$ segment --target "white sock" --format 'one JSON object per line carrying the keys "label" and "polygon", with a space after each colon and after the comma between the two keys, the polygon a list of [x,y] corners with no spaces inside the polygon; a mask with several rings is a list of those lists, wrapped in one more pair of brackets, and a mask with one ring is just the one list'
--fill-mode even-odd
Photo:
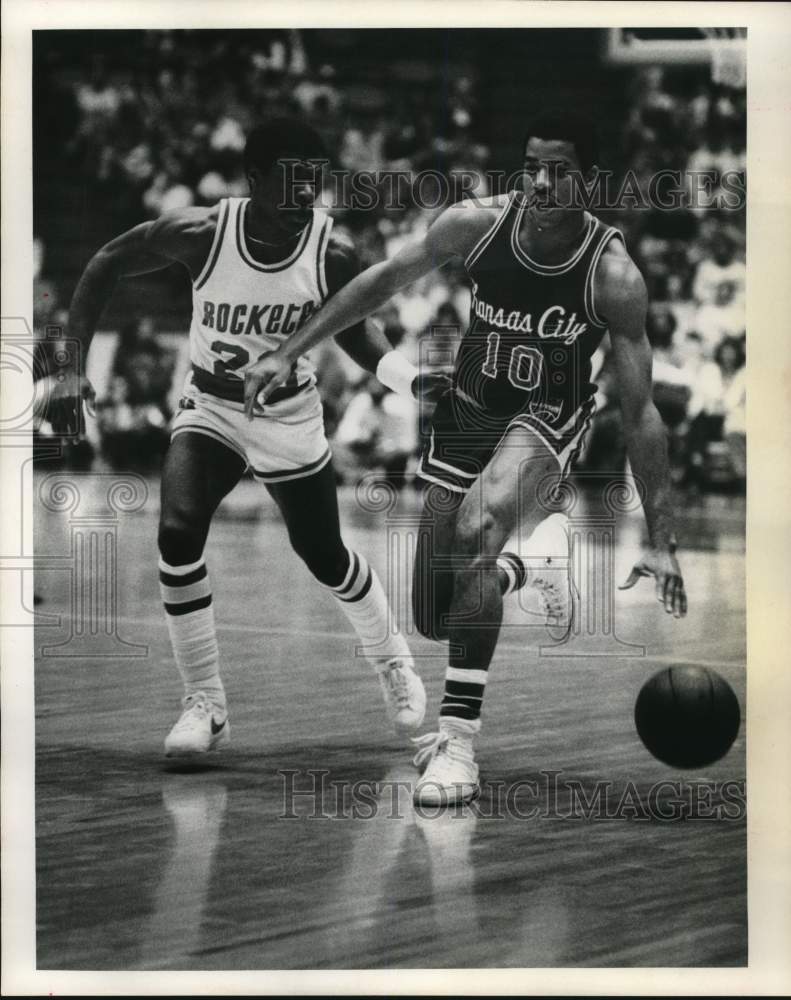
{"label": "white sock", "polygon": [[350,565],[345,578],[338,586],[328,588],[336,598],[339,606],[357,633],[364,655],[376,667],[392,657],[406,657],[411,662],[411,656],[407,642],[398,630],[380,579],[361,554],[348,549],[350,559]]}
{"label": "white sock", "polygon": [[205,563],[202,556],[196,563],[173,567],[160,559],[159,564],[160,587],[170,637],[176,663],[187,695],[203,690],[219,708],[225,708],[225,693],[219,674],[219,655],[214,618],[211,589]]}

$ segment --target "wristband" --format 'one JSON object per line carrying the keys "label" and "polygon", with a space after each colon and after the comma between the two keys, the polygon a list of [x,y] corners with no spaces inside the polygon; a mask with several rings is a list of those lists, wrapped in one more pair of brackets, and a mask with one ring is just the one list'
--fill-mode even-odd
{"label": "wristband", "polygon": [[417,368],[409,362],[403,354],[396,350],[392,350],[382,356],[377,365],[376,376],[381,383],[396,393],[407,396],[412,397],[412,384],[418,373]]}

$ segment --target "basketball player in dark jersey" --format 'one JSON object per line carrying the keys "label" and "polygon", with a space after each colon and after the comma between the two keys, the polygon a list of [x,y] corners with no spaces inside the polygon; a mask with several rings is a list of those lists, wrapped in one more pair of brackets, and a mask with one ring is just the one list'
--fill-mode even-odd
{"label": "basketball player in dark jersey", "polygon": [[[341,536],[335,481],[310,360],[298,356],[286,381],[248,423],[243,404],[244,366],[293,334],[310,314],[360,271],[357,256],[349,241],[332,233],[332,219],[315,208],[315,161],[324,159],[323,142],[314,130],[298,121],[282,118],[252,130],[244,153],[251,198],[226,198],[213,207],[183,209],[141,224],[107,244],[89,262],[74,293],[69,316],[69,334],[81,341],[80,366],[54,387],[47,414],[56,432],[75,432],[83,423],[82,400],[93,401],[94,392],[83,370],[96,325],[119,277],[145,274],[180,262],[191,278],[193,302],[190,342],[191,365],[163,469],[159,534],[159,576],[169,634],[184,689],[183,713],[164,742],[168,755],[190,755],[218,749],[228,742],[229,726],[204,548],[214,512],[248,468],[270,493],[284,517],[292,546],[318,581],[328,589],[356,631],[380,682],[388,714],[398,729],[414,730],[424,719],[425,694],[403,635],[396,630],[381,582],[362,554],[348,549]],[[394,352],[381,332],[359,323],[338,337],[339,344],[358,363],[372,372]],[[430,374],[419,376],[408,389],[430,394],[448,381]],[[290,160],[292,173],[284,177],[282,161]]]}
{"label": "basketball player in dark jersey", "polygon": [[[591,180],[598,157],[595,134],[587,122],[571,113],[547,113],[533,122],[527,132],[521,190],[487,200],[463,202],[444,211],[421,239],[356,277],[289,342],[248,370],[245,389],[248,405],[284,381],[296,353],[363,319],[405,286],[454,257],[464,260],[473,290],[471,322],[458,353],[453,387],[438,402],[418,472],[428,482],[422,526],[431,542],[418,548],[413,577],[413,608],[417,626],[425,636],[450,639],[450,655],[438,732],[425,737],[415,763],[429,762],[415,790],[416,799],[427,804],[466,800],[478,793],[478,769],[472,752],[487,676],[501,622],[503,594],[523,584],[527,574],[521,558],[500,553],[519,520],[538,523],[544,514],[536,498],[548,476],[564,476],[593,413],[592,354],[606,331],[610,332],[631,467],[645,490],[644,509],[651,542],[625,582],[629,588],[642,576],[654,576],[657,598],[668,613],[681,618],[686,612],[686,595],[675,551],[665,430],[651,397],[652,354],[644,329],[647,302],[644,280],[626,250],[620,233],[593,218],[574,197],[573,171]],[[453,572],[434,565],[452,558]],[[431,490],[444,492],[433,503]]]}

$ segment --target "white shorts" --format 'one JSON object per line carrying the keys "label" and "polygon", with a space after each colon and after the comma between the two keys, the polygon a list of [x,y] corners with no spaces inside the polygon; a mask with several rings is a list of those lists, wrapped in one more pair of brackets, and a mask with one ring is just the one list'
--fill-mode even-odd
{"label": "white shorts", "polygon": [[179,410],[172,423],[171,438],[186,432],[199,433],[215,439],[240,455],[257,479],[267,485],[303,478],[319,471],[330,461],[331,453],[325,434],[321,401],[316,386],[309,386],[292,397],[265,407],[265,413],[248,421],[241,404],[224,400],[188,384],[179,403]]}

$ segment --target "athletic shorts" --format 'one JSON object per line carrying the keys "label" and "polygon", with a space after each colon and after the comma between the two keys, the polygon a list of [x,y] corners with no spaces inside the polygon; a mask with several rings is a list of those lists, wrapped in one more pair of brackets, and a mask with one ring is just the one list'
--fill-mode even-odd
{"label": "athletic shorts", "polygon": [[[575,409],[560,407],[556,410],[539,403],[516,415],[499,416],[481,407],[452,390],[441,397],[434,412],[428,437],[423,449],[416,474],[425,481],[441,485],[456,493],[467,493],[501,446],[505,437],[512,428],[523,427],[549,448],[558,461],[561,476],[565,476],[580,450],[595,409],[595,402],[592,395]],[[521,446],[514,456],[514,465],[528,457]]]}
{"label": "athletic shorts", "polygon": [[225,400],[198,389],[188,378],[172,427],[171,438],[186,432],[199,433],[218,441],[237,453],[251,470],[255,478],[266,484],[274,484],[306,477],[319,471],[330,461],[331,453],[325,434],[321,401],[315,385],[309,385],[291,397],[265,407],[265,412],[248,421],[242,404]]}

